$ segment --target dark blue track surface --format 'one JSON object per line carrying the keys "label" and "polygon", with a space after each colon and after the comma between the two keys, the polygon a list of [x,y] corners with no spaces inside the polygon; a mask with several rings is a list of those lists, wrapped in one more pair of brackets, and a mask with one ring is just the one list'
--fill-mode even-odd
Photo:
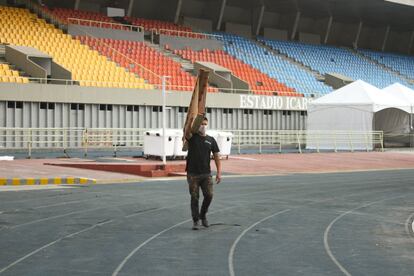
{"label": "dark blue track surface", "polygon": [[414,170],[397,171],[332,174],[308,174],[271,177],[235,177],[225,178],[222,184],[215,186],[215,193],[208,217],[212,226],[198,231],[191,231],[189,196],[184,180],[157,181],[128,184],[100,185],[79,188],[35,191],[0,192],[0,275],[414,275],[414,238],[411,227],[414,211]]}

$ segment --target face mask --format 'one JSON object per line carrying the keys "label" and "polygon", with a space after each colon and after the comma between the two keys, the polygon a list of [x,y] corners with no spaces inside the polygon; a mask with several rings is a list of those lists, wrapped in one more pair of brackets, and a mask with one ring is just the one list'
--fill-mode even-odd
{"label": "face mask", "polygon": [[206,133],[207,126],[205,125],[200,125],[199,130],[200,134],[202,134],[204,136]]}

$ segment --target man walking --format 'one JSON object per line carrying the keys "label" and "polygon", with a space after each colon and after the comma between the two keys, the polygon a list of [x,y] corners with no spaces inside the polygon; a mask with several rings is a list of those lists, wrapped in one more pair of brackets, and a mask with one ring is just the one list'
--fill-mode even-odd
{"label": "man walking", "polygon": [[[213,184],[210,165],[210,154],[213,153],[216,167],[217,168],[216,183],[219,184],[221,180],[221,165],[219,155],[219,149],[216,141],[213,137],[206,135],[206,131],[208,123],[208,119],[204,118],[200,126],[198,133],[193,135],[188,142],[188,153],[186,161],[187,180],[191,197],[191,210],[193,221],[193,230],[199,230],[199,219],[204,227],[209,227],[209,226],[206,216],[208,209],[213,197]],[[203,195],[203,200],[200,212],[199,209],[199,189],[201,188]]]}

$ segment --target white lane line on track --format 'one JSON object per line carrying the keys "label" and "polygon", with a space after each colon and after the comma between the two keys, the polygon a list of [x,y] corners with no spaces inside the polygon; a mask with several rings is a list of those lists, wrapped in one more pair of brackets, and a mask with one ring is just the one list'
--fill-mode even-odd
{"label": "white lane line on track", "polygon": [[40,209],[44,208],[60,206],[65,205],[71,204],[84,202],[92,200],[90,199],[85,199],[85,200],[69,201],[55,204],[45,205],[32,208],[35,209]]}
{"label": "white lane line on track", "polygon": [[[67,235],[54,241],[47,244],[39,248],[24,256],[12,263],[6,267],[0,270],[0,274],[15,265],[46,248],[51,246],[57,243],[66,238],[68,238],[73,237],[77,235],[94,229],[98,226],[100,226],[116,221],[113,219],[110,220],[98,223],[92,226],[73,233]],[[155,209],[151,209],[138,213],[137,213],[130,215],[125,216],[125,218],[127,218],[153,212],[173,207],[183,205],[187,205],[185,204],[178,204],[176,205],[172,205],[168,207],[164,207]]]}
{"label": "white lane line on track", "polygon": [[340,264],[340,263],[335,257],[330,248],[328,240],[328,237],[330,230],[334,224],[338,221],[343,217],[359,209],[361,209],[377,203],[398,198],[401,198],[405,196],[399,196],[397,197],[393,197],[380,200],[368,203],[352,209],[345,212],[338,216],[333,220],[331,222],[325,230],[324,235],[324,244],[325,250],[328,255],[330,258],[335,264],[345,275],[350,276],[352,275]]}
{"label": "white lane line on track", "polygon": [[[115,276],[119,274],[119,273],[131,257],[139,251],[140,249],[153,240],[164,233],[177,227],[188,222],[192,221],[192,219],[187,219],[176,224],[163,230],[152,236],[143,242],[139,245],[126,256],[114,271],[111,276]],[[239,206],[231,206],[233,207],[229,207],[218,210],[210,213],[211,214],[217,213],[223,211],[234,208],[241,207]]]}
{"label": "white lane line on track", "polygon": [[9,229],[14,229],[23,226],[25,226],[38,223],[41,222],[51,220],[58,218],[60,218],[76,214],[80,214],[98,210],[103,209],[114,208],[123,206],[130,205],[134,204],[136,202],[130,202],[130,203],[114,205],[112,205],[105,207],[100,207],[84,210],[80,211],[76,211],[63,214],[49,217],[20,224],[10,227],[6,228]]}
{"label": "white lane line on track", "polygon": [[235,275],[234,270],[234,265],[233,263],[234,259],[234,255],[235,249],[238,243],[245,234],[254,227],[263,222],[271,218],[276,216],[290,211],[292,209],[286,209],[275,213],[260,220],[256,222],[244,230],[236,239],[232,245],[228,256],[228,260],[229,272],[230,276],[234,276]]}
{"label": "white lane line on track", "polygon": [[[0,269],[0,274],[4,271],[15,265],[46,248],[51,246],[59,242],[65,238],[72,237],[73,237],[79,234],[95,229],[97,225],[101,226],[112,222],[116,220],[111,220],[101,223],[99,223],[93,226],[85,228],[85,229],[79,231],[58,239],[43,246],[22,257],[6,267],[1,270]],[[189,203],[182,203],[184,204],[179,204],[171,205],[167,207],[164,207],[153,209],[144,210],[143,212],[134,213],[129,215],[123,216],[126,218],[137,216],[144,214],[162,210],[184,205],[186,205]],[[222,209],[223,210],[228,209],[235,208],[234,206]],[[211,214],[221,211],[222,210],[219,210],[215,212],[211,212]],[[259,193],[263,193],[263,191],[259,191],[261,192],[256,192]],[[251,193],[247,194],[244,195],[251,195]],[[180,225],[183,224],[182,222]]]}
{"label": "white lane line on track", "polygon": [[85,232],[100,226],[104,225],[113,221],[114,220],[111,220],[107,221],[98,223],[74,233],[65,236],[47,244],[33,251],[17,260],[5,267],[0,270],[0,274],[1,274],[12,267],[26,259],[42,250],[55,244],[63,240],[63,239],[70,238],[83,232]]}

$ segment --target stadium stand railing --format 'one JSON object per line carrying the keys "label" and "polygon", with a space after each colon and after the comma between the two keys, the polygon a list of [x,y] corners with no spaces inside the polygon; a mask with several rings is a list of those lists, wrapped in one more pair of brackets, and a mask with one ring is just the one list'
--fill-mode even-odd
{"label": "stadium stand railing", "polygon": [[[64,151],[68,149],[82,149],[86,155],[89,149],[109,149],[115,152],[121,148],[130,148],[143,149],[144,136],[147,130],[143,128],[0,128],[0,152],[2,149],[13,150],[25,150],[30,158],[34,149],[60,149]],[[378,149],[383,150],[383,131],[318,131],[296,130],[238,130],[224,130],[233,133],[232,147],[235,152],[241,153],[243,149],[248,149],[255,148],[260,154],[264,149],[274,152],[281,152],[289,146],[296,148],[299,153],[305,151],[307,139],[311,138],[315,141],[319,141],[322,144],[328,142],[334,145],[342,143],[346,143],[350,145],[350,151],[354,151],[351,145],[361,143],[361,136],[366,142],[366,150],[369,151],[372,144]],[[315,151],[319,152],[318,147]],[[335,147],[332,150],[337,151]]]}
{"label": "stadium stand railing", "polygon": [[137,18],[125,16],[125,20],[131,23],[132,25],[141,26],[146,30],[164,30],[175,31],[188,32],[192,32],[192,29],[189,27],[178,25],[174,23],[166,21],[157,20],[151,19]]}
{"label": "stadium stand railing", "polygon": [[72,17],[68,18],[67,19],[67,24],[74,24],[91,27],[106,28],[107,28],[130,31],[137,31],[141,32],[144,31],[143,27],[134,25],[123,24],[114,22],[97,21],[93,20],[76,18],[70,18]]}

